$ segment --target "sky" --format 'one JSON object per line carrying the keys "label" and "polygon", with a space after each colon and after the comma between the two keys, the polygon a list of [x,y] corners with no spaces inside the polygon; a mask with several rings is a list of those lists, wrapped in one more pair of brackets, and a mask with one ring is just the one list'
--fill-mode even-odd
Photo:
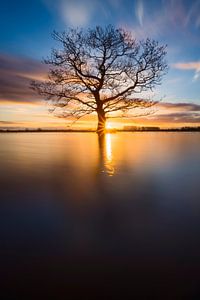
{"label": "sky", "polygon": [[[71,126],[71,120],[60,119],[49,113],[49,105],[29,88],[31,79],[43,79],[47,73],[47,67],[41,61],[49,55],[56,42],[51,37],[52,30],[63,31],[69,27],[81,27],[86,28],[98,25],[104,26],[110,24],[130,31],[136,39],[141,40],[148,37],[156,40],[161,44],[167,44],[167,61],[169,65],[168,74],[163,78],[162,85],[156,88],[154,92],[154,98],[163,100],[157,106],[154,113],[145,117],[137,117],[121,120],[109,120],[110,124],[114,127],[128,125],[145,125],[165,127],[200,126],[200,0],[87,0],[2,0],[0,6],[0,34],[0,127],[37,127],[48,128],[53,127],[57,128]],[[87,127],[95,127],[95,120],[93,116],[79,121],[76,126]]]}

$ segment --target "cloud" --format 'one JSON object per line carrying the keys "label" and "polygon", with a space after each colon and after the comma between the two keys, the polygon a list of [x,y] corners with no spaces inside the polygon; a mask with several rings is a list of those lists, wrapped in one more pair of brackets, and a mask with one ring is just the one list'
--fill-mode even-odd
{"label": "cloud", "polygon": [[142,26],[143,26],[144,8],[142,0],[137,0],[136,4],[135,13],[141,27]]}
{"label": "cloud", "polygon": [[189,113],[191,114],[185,113],[181,113],[180,111],[180,113],[162,114],[153,115],[148,117],[148,119],[155,122],[156,121],[162,123],[191,123],[196,124],[200,123],[200,114],[196,113]]}
{"label": "cloud", "polygon": [[200,27],[200,15],[199,15],[196,20],[196,26],[197,28]]}
{"label": "cloud", "polygon": [[158,110],[155,114],[151,115],[150,115],[146,118],[150,121],[164,123],[191,123],[195,124],[196,123],[200,123],[200,104],[192,103],[179,103],[161,102],[156,105],[158,109]]}
{"label": "cloud", "polygon": [[[7,125],[11,125],[11,124],[15,125],[16,123],[16,122],[8,121],[4,121],[0,120],[0,124]],[[21,122],[17,122],[19,123],[21,124]]]}
{"label": "cloud", "polygon": [[[139,24],[135,24],[134,31],[131,25],[124,22],[123,26],[133,31],[133,34],[136,38],[141,39],[148,37],[159,39],[161,38],[165,40],[175,38],[176,42],[176,48],[179,44],[181,48],[184,40],[188,42],[194,45],[199,45],[199,40],[196,34],[190,28],[194,27],[196,31],[196,27],[200,26],[199,8],[196,12],[195,17],[191,17],[189,23],[187,20],[189,11],[193,5],[194,0],[190,3],[186,3],[186,1],[180,0],[171,0],[153,1],[153,2],[141,0],[135,0],[135,13],[137,20]],[[177,34],[179,34],[179,38],[177,41]]]}
{"label": "cloud", "polygon": [[[142,0],[137,0],[135,6],[135,15],[137,20],[139,24],[135,24],[134,28],[131,26],[126,24],[122,25],[127,29],[131,31],[134,37],[140,40],[149,37],[158,39],[157,38],[162,36],[166,37],[166,35],[170,32],[171,34],[171,29],[173,28],[174,30],[174,21],[175,19],[177,23],[177,15],[178,9],[171,9],[168,4],[169,3],[164,1],[162,5],[156,7],[156,9],[153,9],[153,5],[147,5],[146,10],[147,10],[146,14],[144,14],[145,10],[144,8],[144,4]],[[145,18],[145,23],[144,20],[144,16]]]}
{"label": "cloud", "polygon": [[187,70],[195,70],[200,69],[200,61],[196,61],[198,62],[193,62],[177,63],[173,65],[173,66],[178,69]]}
{"label": "cloud", "polygon": [[200,77],[200,69],[196,71],[193,78],[194,80],[195,81],[199,79]]}
{"label": "cloud", "polygon": [[194,126],[199,126],[200,124],[200,104],[196,103],[187,103],[181,102],[179,103],[161,102],[154,107],[155,109],[154,113],[146,116],[137,117],[137,119],[134,118],[133,121],[138,123],[139,124],[153,125],[153,124],[157,126],[173,126],[173,124],[178,124],[178,126],[186,126],[190,124],[190,123]]}
{"label": "cloud", "polygon": [[200,0],[198,0],[193,3],[188,11],[187,15],[184,22],[185,22],[185,26],[186,26],[191,22],[193,22],[197,28],[200,26],[200,18],[199,14],[200,8]]}
{"label": "cloud", "polygon": [[84,2],[80,0],[76,0],[74,1],[62,1],[61,4],[61,14],[65,22],[71,25],[72,26],[83,26],[87,25],[90,21],[93,14],[94,8],[92,1],[88,0],[83,3]]}
{"label": "cloud", "polygon": [[199,111],[200,113],[200,104],[192,103],[175,103],[165,102],[161,102],[157,104],[158,109],[171,110],[176,111],[174,110],[184,112],[182,111],[192,112]]}
{"label": "cloud", "polygon": [[40,79],[44,78],[47,70],[46,66],[36,60],[28,58],[23,57],[19,57],[2,54],[0,54],[0,101],[5,101],[28,102],[35,102],[41,100],[38,95],[37,95],[29,88],[31,79]]}
{"label": "cloud", "polygon": [[192,62],[185,62],[173,64],[172,66],[177,69],[184,70],[194,70],[195,72],[193,79],[196,80],[200,78],[200,61],[196,61]]}
{"label": "cloud", "polygon": [[[104,17],[107,13],[104,7],[104,2],[103,1],[95,0],[56,0],[58,1],[50,0],[43,0],[43,1],[46,6],[52,13],[56,13],[59,17],[65,24],[65,25],[75,27],[83,27],[89,25],[91,21],[96,13],[100,13],[104,15]],[[118,1],[121,1],[119,0],[109,0],[112,1],[112,5],[118,5]]]}

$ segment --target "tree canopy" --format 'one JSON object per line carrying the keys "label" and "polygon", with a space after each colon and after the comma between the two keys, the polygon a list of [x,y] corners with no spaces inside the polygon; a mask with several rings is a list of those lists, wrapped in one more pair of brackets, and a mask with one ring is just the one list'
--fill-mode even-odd
{"label": "tree canopy", "polygon": [[143,99],[140,94],[145,91],[151,90],[157,85],[161,83],[162,76],[166,73],[167,65],[165,60],[166,52],[166,45],[159,45],[157,41],[149,39],[138,41],[132,36],[130,32],[110,26],[104,28],[99,26],[93,29],[75,29],[71,28],[63,32],[53,32],[53,38],[62,46],[58,49],[53,49],[50,57],[45,60],[46,64],[50,65],[48,80],[41,82],[36,81],[32,82],[32,88],[45,98],[51,102],[53,112],[59,111],[59,115],[63,117],[70,117],[79,118],[91,114],[95,112],[98,117],[98,123],[97,132],[102,133],[105,128],[106,118],[119,111],[125,113],[136,108],[148,108],[155,104],[155,101],[148,99]]}

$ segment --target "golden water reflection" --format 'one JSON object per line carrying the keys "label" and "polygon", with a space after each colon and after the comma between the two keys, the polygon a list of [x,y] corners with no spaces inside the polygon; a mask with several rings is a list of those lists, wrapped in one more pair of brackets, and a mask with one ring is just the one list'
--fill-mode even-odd
{"label": "golden water reflection", "polygon": [[107,133],[106,134],[99,136],[99,153],[100,165],[100,169],[101,173],[104,173],[108,175],[109,176],[113,176],[115,173],[115,171],[113,159],[112,140],[111,134]]}
{"label": "golden water reflection", "polygon": [[16,174],[15,178],[20,178],[19,174],[39,178],[50,179],[55,180],[55,173],[59,180],[77,180],[79,183],[88,188],[97,180],[96,174],[103,174],[109,177],[123,177],[128,175],[128,178],[139,176],[150,174],[164,173],[167,170],[179,171],[178,166],[182,162],[190,161],[192,158],[199,157],[199,134],[183,133],[155,133],[107,133],[99,138],[95,133],[64,133],[43,133],[1,134],[0,139],[1,151],[0,149],[1,170],[2,174],[10,176]]}

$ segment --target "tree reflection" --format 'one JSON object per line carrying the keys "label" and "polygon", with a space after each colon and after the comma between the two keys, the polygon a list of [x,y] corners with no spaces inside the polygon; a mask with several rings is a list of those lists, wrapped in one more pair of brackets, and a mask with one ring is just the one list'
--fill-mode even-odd
{"label": "tree reflection", "polygon": [[111,135],[110,133],[106,133],[104,134],[98,135],[99,153],[99,169],[100,173],[104,173],[108,175],[109,176],[113,176],[115,172],[115,171],[113,163],[112,141]]}

